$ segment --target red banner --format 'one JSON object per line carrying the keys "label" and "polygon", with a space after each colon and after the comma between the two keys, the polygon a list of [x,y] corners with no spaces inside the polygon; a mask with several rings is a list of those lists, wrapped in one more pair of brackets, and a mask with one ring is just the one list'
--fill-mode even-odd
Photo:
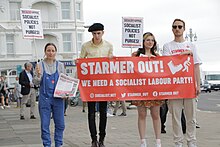
{"label": "red banner", "polygon": [[143,57],[116,57],[112,59],[106,58],[97,58],[77,59],[77,73],[80,80],[79,88],[81,97],[83,101],[104,101],[127,100],[149,100],[166,99],[189,98],[196,98],[195,90],[194,69],[193,60],[192,56],[184,55],[177,55],[175,56],[161,56],[153,58]]}

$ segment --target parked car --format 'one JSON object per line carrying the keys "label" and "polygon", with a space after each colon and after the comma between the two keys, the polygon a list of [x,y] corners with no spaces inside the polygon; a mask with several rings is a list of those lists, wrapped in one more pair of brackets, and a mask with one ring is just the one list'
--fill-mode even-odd
{"label": "parked car", "polygon": [[218,72],[208,72],[205,76],[205,80],[209,81],[207,82],[211,84],[211,90],[215,90],[216,91],[220,90],[220,73]]}
{"label": "parked car", "polygon": [[204,80],[203,84],[200,86],[202,92],[203,91],[211,93],[211,85],[212,84],[208,83],[208,81]]}

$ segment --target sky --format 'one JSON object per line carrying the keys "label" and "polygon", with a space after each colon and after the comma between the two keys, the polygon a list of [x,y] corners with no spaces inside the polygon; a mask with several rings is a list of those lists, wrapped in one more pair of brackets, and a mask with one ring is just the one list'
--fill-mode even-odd
{"label": "sky", "polygon": [[[149,0],[84,0],[84,19],[85,25],[90,25],[97,22],[102,23],[105,27],[105,33],[103,37],[106,41],[107,40],[112,43],[114,48],[114,56],[130,56],[131,52],[131,48],[122,48],[122,17],[141,17],[144,19],[143,32],[152,32],[155,36],[160,48],[162,48],[164,44],[173,40],[173,35],[171,26],[174,19],[179,18],[185,21],[186,25],[186,30],[184,36],[189,33],[189,29],[192,28],[193,33],[196,33],[197,37],[197,41],[193,41],[197,48],[197,51],[203,63],[200,68],[204,71],[220,71],[220,8],[220,0]],[[85,33],[85,41],[90,40],[92,36],[91,33]],[[134,48],[133,51],[138,50]]]}

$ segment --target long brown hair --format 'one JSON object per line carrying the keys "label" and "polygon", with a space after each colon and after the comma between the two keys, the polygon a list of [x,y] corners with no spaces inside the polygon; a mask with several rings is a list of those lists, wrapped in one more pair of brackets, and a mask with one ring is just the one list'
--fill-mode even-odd
{"label": "long brown hair", "polygon": [[151,54],[157,56],[156,52],[157,48],[157,43],[154,36],[151,32],[147,32],[143,34],[143,47],[138,49],[137,52],[136,56],[140,56],[140,54],[145,54],[145,48],[144,43],[145,39],[149,36],[152,36],[154,39],[154,44],[152,48],[150,50]]}

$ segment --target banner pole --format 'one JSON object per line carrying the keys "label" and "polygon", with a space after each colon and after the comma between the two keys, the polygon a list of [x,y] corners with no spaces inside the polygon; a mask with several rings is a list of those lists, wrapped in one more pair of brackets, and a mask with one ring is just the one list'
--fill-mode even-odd
{"label": "banner pole", "polygon": [[130,54],[132,57],[132,47],[130,47],[131,54]]}
{"label": "banner pole", "polygon": [[38,60],[38,55],[36,47],[36,41],[34,37],[33,40],[34,44],[35,56],[37,62]]}

